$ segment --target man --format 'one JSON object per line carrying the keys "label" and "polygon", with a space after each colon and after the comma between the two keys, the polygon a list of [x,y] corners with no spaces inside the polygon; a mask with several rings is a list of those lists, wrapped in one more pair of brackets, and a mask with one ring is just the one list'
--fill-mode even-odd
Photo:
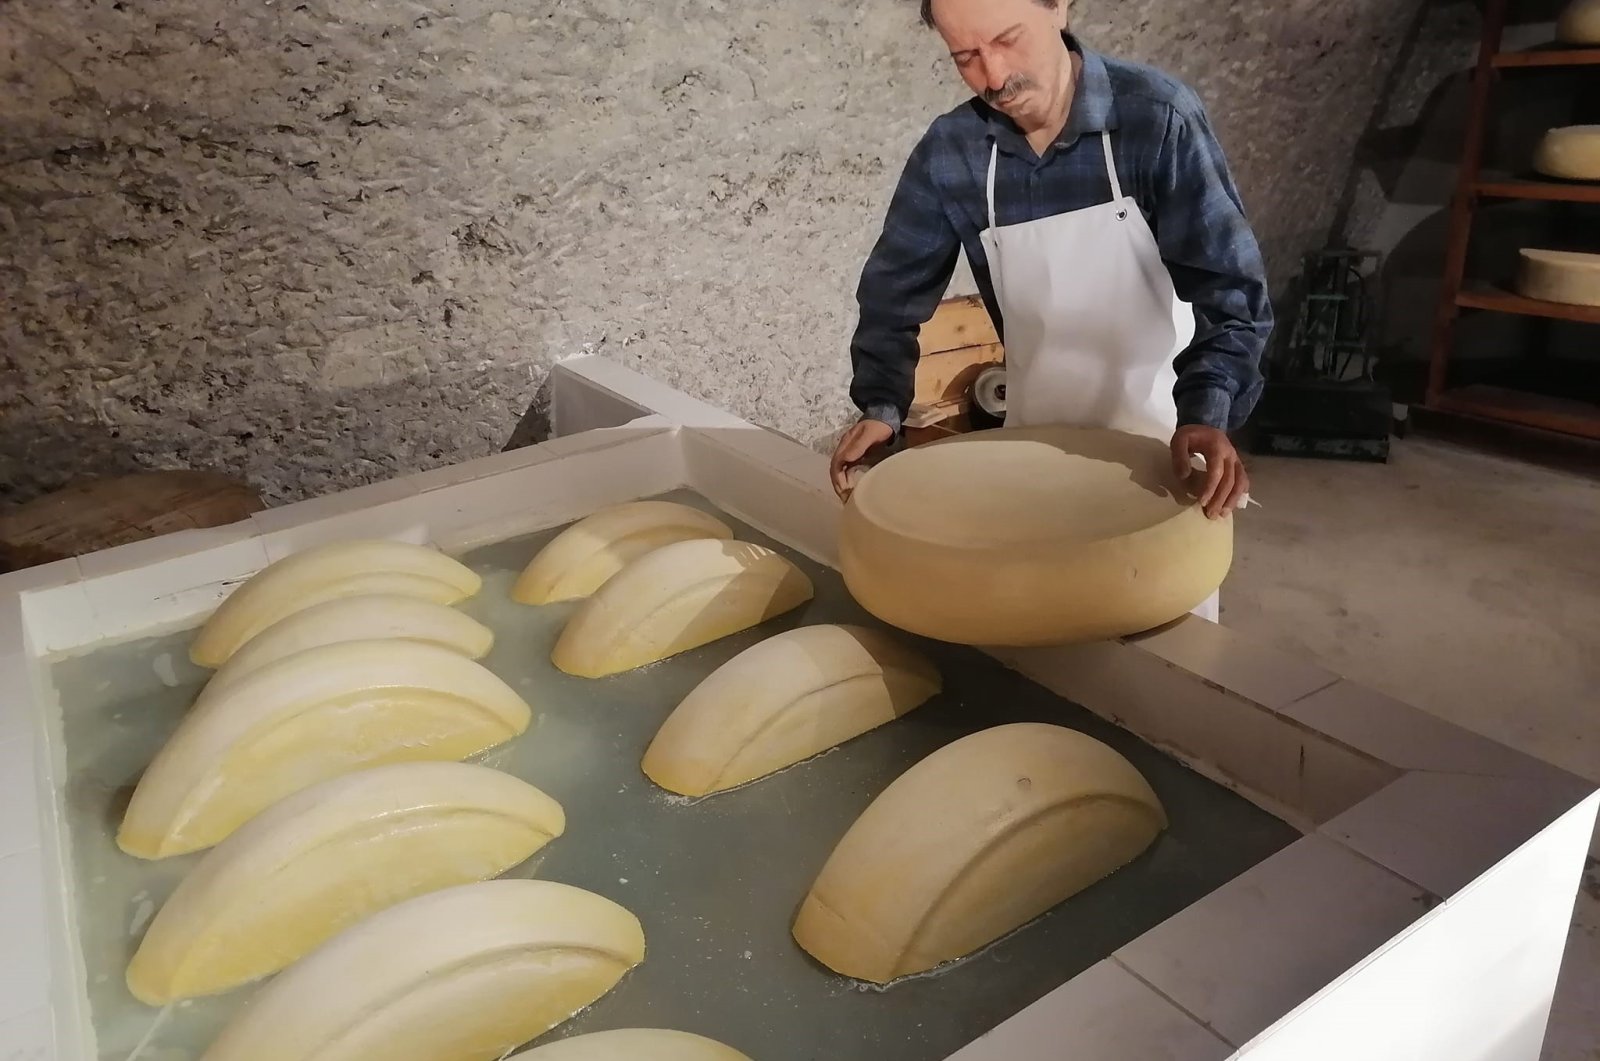
{"label": "man", "polygon": [[1248,490],[1248,476],[1226,432],[1241,425],[1261,393],[1260,356],[1273,322],[1260,251],[1202,104],[1190,89],[1157,70],[1104,57],[1081,45],[1068,31],[1069,0],[922,0],[923,21],[939,32],[974,98],[934,121],[909,158],[858,287],[860,319],[852,344],[852,399],[865,416],[840,439],[831,463],[835,490],[848,496],[852,469],[897,437],[912,395],[920,326],[932,316],[963,250],[1005,347],[1007,424],[1068,423],[1111,427],[1155,436],[1170,444],[1176,472],[1187,479],[1197,454],[1206,466],[1193,487],[1208,518],[1233,512]]}

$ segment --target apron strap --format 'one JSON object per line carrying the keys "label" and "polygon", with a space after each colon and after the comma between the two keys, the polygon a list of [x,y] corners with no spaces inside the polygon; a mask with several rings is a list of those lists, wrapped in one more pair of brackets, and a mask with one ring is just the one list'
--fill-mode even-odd
{"label": "apron strap", "polygon": [[986,195],[988,222],[991,229],[996,227],[995,214],[995,187],[997,156],[998,145],[996,140],[991,147],[991,156],[988,168],[986,186]]}
{"label": "apron strap", "polygon": [[1112,202],[1121,201],[1123,195],[1116,169],[1109,131],[1102,131],[1102,141],[1106,162],[1108,176],[1112,192]]}

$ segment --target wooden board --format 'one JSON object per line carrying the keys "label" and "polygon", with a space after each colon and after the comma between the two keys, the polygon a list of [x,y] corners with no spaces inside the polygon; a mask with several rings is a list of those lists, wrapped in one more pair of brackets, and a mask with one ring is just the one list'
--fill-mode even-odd
{"label": "wooden board", "polygon": [[259,495],[246,484],[216,473],[195,471],[156,471],[111,478],[83,480],[0,514],[0,570],[14,570],[72,557],[181,530],[217,526],[239,521],[266,507]]}
{"label": "wooden board", "polygon": [[968,347],[998,343],[998,337],[986,308],[977,295],[947,299],[941,303],[930,320],[923,325],[919,333],[920,352],[925,356]]}
{"label": "wooden board", "polygon": [[1003,350],[998,342],[922,355],[916,369],[913,402],[917,404],[933,404],[966,399],[972,382],[985,366],[1003,360]]}

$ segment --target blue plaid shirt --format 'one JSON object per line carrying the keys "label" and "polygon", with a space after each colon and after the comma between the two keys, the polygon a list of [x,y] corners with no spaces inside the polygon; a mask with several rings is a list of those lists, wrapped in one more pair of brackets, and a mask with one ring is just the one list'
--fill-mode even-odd
{"label": "blue plaid shirt", "polygon": [[1194,306],[1197,327],[1192,343],[1175,358],[1177,422],[1233,429],[1244,423],[1263,386],[1259,363],[1273,320],[1262,256],[1202,103],[1191,89],[1153,68],[1106,58],[1064,34],[1067,44],[1082,57],[1081,74],[1066,124],[1055,142],[1039,157],[1011,120],[976,97],[935,120],[911,154],[892,198],[880,237],[862,271],[857,293],[861,316],[852,341],[851,399],[865,415],[886,421],[898,430],[912,399],[920,326],[934,314],[963,249],[980,292],[1003,342],[1004,326],[978,233],[988,226],[985,188],[991,140],[997,141],[996,224],[1010,225],[1105,203],[1111,194],[1099,135],[1112,130],[1113,153],[1124,193],[1133,197],[1150,225],[1179,296]]}

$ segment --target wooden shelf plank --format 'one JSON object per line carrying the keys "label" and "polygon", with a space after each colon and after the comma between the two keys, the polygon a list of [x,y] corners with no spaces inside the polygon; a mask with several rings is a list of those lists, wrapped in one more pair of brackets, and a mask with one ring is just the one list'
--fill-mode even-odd
{"label": "wooden shelf plank", "polygon": [[1441,410],[1500,422],[1517,424],[1600,441],[1600,405],[1487,385],[1472,385],[1444,392],[1428,404]]}
{"label": "wooden shelf plank", "polygon": [[1556,48],[1506,52],[1500,52],[1493,57],[1492,65],[1497,68],[1513,68],[1565,66],[1600,65],[1600,48]]}
{"label": "wooden shelf plank", "polygon": [[1490,198],[1591,203],[1600,204],[1600,183],[1587,184],[1539,181],[1533,180],[1479,180],[1472,185],[1474,194],[1481,197]]}
{"label": "wooden shelf plank", "polygon": [[1455,300],[1459,307],[1511,314],[1559,319],[1579,322],[1600,324],[1600,306],[1577,305],[1537,300],[1498,290],[1477,288],[1460,290]]}

